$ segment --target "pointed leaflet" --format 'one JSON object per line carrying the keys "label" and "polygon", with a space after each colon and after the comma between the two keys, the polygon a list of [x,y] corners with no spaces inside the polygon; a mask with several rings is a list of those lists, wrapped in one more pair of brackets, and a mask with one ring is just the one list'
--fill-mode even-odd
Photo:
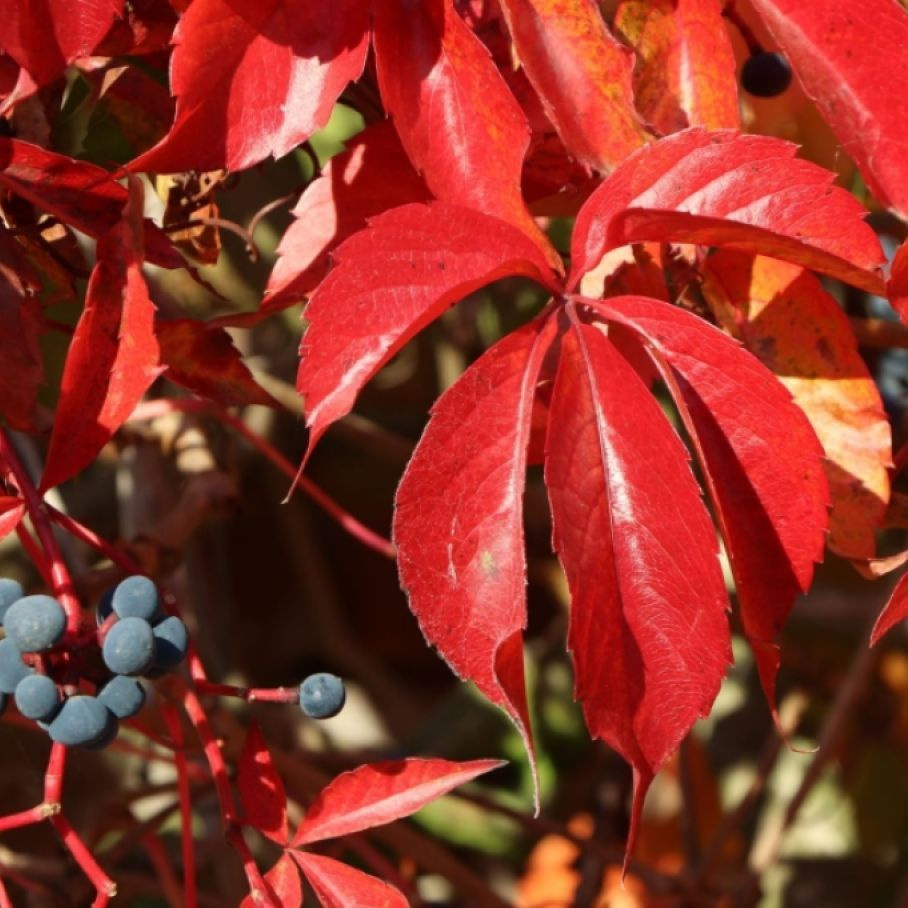
{"label": "pointed leaflet", "polygon": [[306,852],[292,851],[290,853],[296,861],[324,908],[350,908],[354,905],[371,908],[408,908],[408,901],[398,889],[379,879],[332,858]]}
{"label": "pointed leaflet", "polygon": [[410,759],[364,765],[336,777],[312,802],[292,841],[293,846],[304,845],[369,829],[408,816],[455,788],[505,764],[496,760],[479,760],[459,763],[440,759]]}
{"label": "pointed leaflet", "polygon": [[280,407],[279,403],[257,384],[225,328],[191,319],[158,320],[155,324],[155,331],[160,347],[161,363],[167,366],[167,378],[202,396],[226,406],[257,404],[265,406]]}
{"label": "pointed leaflet", "polygon": [[409,463],[397,493],[393,528],[401,581],[424,634],[460,678],[472,680],[490,701],[504,709],[522,734],[535,775],[535,764],[525,692],[522,633],[526,626],[526,574],[522,504],[535,389],[542,362],[553,335],[554,320],[534,322],[503,338],[480,358],[435,402],[429,423]]}
{"label": "pointed leaflet", "polygon": [[723,250],[707,259],[703,271],[703,291],[720,325],[740,341],[777,375],[811,423],[827,455],[824,464],[832,498],[828,545],[844,557],[869,558],[875,554],[875,531],[880,527],[890,495],[888,469],[891,464],[891,433],[878,390],[858,350],[857,343],[844,312],[815,277],[797,266],[763,257]]}
{"label": "pointed leaflet", "polygon": [[878,617],[871,634],[870,645],[874,645],[894,627],[908,617],[908,574],[904,574],[897,583],[888,601]]}
{"label": "pointed leaflet", "polygon": [[898,249],[892,261],[890,276],[887,285],[887,295],[893,308],[904,323],[908,324],[908,242],[904,242]]}
{"label": "pointed leaflet", "polygon": [[[46,150],[30,143],[0,136],[0,186],[26,199],[41,210],[52,214],[64,223],[92,237],[98,238],[116,225],[120,220],[127,197],[127,191],[112,179],[111,175],[100,167]],[[168,268],[181,268],[186,262],[171,246],[165,235],[152,222],[145,222],[147,260]]]}
{"label": "pointed leaflet", "polygon": [[720,0],[624,0],[616,12],[614,28],[638,54],[638,63],[634,71],[635,101],[643,119],[662,134],[669,134],[689,126],[715,128],[738,127],[740,120],[737,90],[736,61],[726,28]]}
{"label": "pointed leaflet", "polygon": [[254,722],[250,727],[239,763],[237,781],[243,813],[243,822],[254,827],[271,840],[283,845],[289,842],[286,806],[286,795],[282,780],[275,767],[258,724]]}
{"label": "pointed leaflet", "polygon": [[293,304],[312,291],[327,273],[329,251],[352,234],[366,226],[367,219],[386,210],[406,203],[429,200],[429,193],[407,158],[391,122],[383,122],[371,126],[348,143],[348,150],[329,160],[318,177],[309,184],[293,210],[295,220],[283,235],[277,250],[277,260],[269,278],[261,312],[272,312]]}
{"label": "pointed leaflet", "polygon": [[815,562],[821,560],[827,519],[828,491],[822,465],[822,449],[808,421],[779,381],[753,356],[713,326],[676,307],[641,297],[626,296],[590,303],[602,317],[619,322],[637,333],[653,352],[700,459],[731,562],[744,629],[754,649],[763,687],[774,710],[774,684],[779,662],[775,639],[797,595],[809,587]]}
{"label": "pointed leaflet", "polygon": [[708,713],[731,658],[726,592],[717,555],[717,538],[690,469],[687,454],[652,395],[599,328],[577,322],[575,313],[565,335],[551,406],[545,472],[554,523],[554,543],[572,591],[569,642],[575,666],[575,696],[582,702],[589,731],[617,750],[634,768],[634,801],[626,854],[631,854],[645,794],[652,779],[699,717]]}
{"label": "pointed leaflet", "polygon": [[893,86],[908,84],[908,12],[894,0],[863,0],[859,5],[850,0],[824,0],[820,3],[805,3],[801,0],[751,0],[754,7],[791,64],[807,95],[813,99],[846,152],[855,160],[867,185],[880,201],[896,210],[902,218],[908,216],[908,175],[905,168],[905,149],[908,144],[908,101],[902,91],[893,91]]}
{"label": "pointed leaflet", "polygon": [[20,498],[9,496],[0,496],[0,540],[14,530],[20,523],[25,513],[26,507],[24,501]]}
{"label": "pointed leaflet", "polygon": [[520,228],[544,251],[553,267],[561,268],[560,259],[527,210],[520,191],[521,170],[529,142],[529,130],[524,113],[505,84],[485,47],[460,18],[449,0],[426,0],[417,4],[404,0],[375,0],[374,36],[377,70],[382,99],[409,156],[436,198],[489,213]]}
{"label": "pointed leaflet", "polygon": [[730,130],[712,131],[689,129],[645,147],[619,166],[588,199],[578,216],[572,240],[572,269],[569,286],[576,286],[583,274],[595,266],[606,252],[621,245],[647,240],[672,241],[730,247],[789,260],[876,293],[883,285],[878,270],[884,258],[875,232],[861,220],[865,212],[851,194],[833,185],[834,175],[811,163],[794,158],[796,146],[771,137],[738,134]]}
{"label": "pointed leaflet", "polygon": [[160,372],[158,343],[154,334],[154,307],[142,274],[141,218],[142,204],[141,184],[134,178],[122,221],[99,240],[97,251],[98,259],[89,280],[84,310],[76,327],[64,365],[60,395],[41,488],[46,489],[69,479],[89,464],[124,421]]}
{"label": "pointed leaflet", "polygon": [[632,80],[633,54],[612,37],[594,0],[502,0],[501,6],[513,39],[516,54],[542,102],[546,113],[570,152],[593,169],[607,172],[650,138],[634,109]]}
{"label": "pointed leaflet", "polygon": [[125,0],[6,0],[0,18],[0,47],[22,67],[39,86],[47,84],[62,74],[66,65],[78,57],[91,54],[123,10]]}
{"label": "pointed leaflet", "polygon": [[469,209],[436,203],[405,205],[373,219],[367,229],[357,233],[340,246],[335,255],[336,266],[318,288],[304,312],[309,324],[302,342],[297,388],[305,398],[307,425],[311,428],[310,451],[328,426],[349,412],[361,388],[406,342],[450,306],[481,286],[506,276],[523,275],[553,289],[549,268],[536,245],[511,225]]}
{"label": "pointed leaflet", "polygon": [[39,388],[44,379],[43,361],[39,343],[42,324],[42,315],[36,294],[40,287],[40,280],[27,266],[24,255],[9,231],[0,224],[0,414],[14,429],[27,430],[32,429],[32,416]]}
{"label": "pointed leaflet", "polygon": [[[303,903],[303,894],[299,871],[292,855],[288,852],[284,852],[279,859],[264,876],[264,880],[270,891],[268,894],[272,900],[268,904],[270,908],[299,908]],[[239,908],[260,908],[263,904],[261,897],[257,897],[250,893],[241,902]]]}
{"label": "pointed leaflet", "polygon": [[171,66],[171,90],[177,99],[176,119],[170,132],[159,144],[132,162],[129,168],[167,173],[186,170],[245,169],[271,156],[282,157],[327,123],[333,105],[344,88],[362,73],[368,46],[368,3],[364,0],[337,0],[329,4],[316,4],[303,0],[194,0],[177,27]]}

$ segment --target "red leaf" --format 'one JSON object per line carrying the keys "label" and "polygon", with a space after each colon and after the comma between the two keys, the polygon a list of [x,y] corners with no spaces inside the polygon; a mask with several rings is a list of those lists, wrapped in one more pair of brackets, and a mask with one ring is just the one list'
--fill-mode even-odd
{"label": "red leaf", "polygon": [[248,168],[272,155],[277,158],[287,154],[325,124],[338,97],[348,83],[361,75],[368,46],[368,4],[363,0],[338,0],[328,5],[299,0],[194,0],[176,28],[171,66],[171,90],[178,100],[174,127],[160,143],[130,163],[130,169],[164,172]]}
{"label": "red leaf", "polygon": [[123,10],[124,0],[39,0],[6,0],[0,20],[0,47],[31,75],[39,86],[49,83],[62,73],[66,65],[78,57],[90,55]]}
{"label": "red leaf", "polygon": [[[99,238],[119,223],[127,200],[127,191],[112,179],[108,172],[92,164],[51,152],[29,143],[0,136],[0,185],[21,196],[43,211],[51,213],[61,221],[92,237]],[[172,247],[164,234],[152,222],[146,222],[144,229],[148,260],[165,268],[181,268],[186,263]]]}
{"label": "red leaf", "polygon": [[810,586],[815,562],[821,560],[827,521],[828,491],[822,465],[822,449],[807,419],[778,381],[757,359],[711,325],[676,307],[640,297],[623,296],[592,304],[603,317],[616,320],[635,331],[653,352],[700,460],[726,544],[737,587],[737,596],[745,633],[753,646],[765,693],[774,711],[774,686],[779,660],[774,640],[799,593]]}
{"label": "red leaf", "polygon": [[212,325],[192,319],[159,320],[155,324],[155,331],[160,347],[161,362],[167,366],[167,377],[201,396],[227,406],[255,404],[279,408],[280,404],[255,381],[227,331],[218,325]]}
{"label": "red leaf", "polygon": [[25,505],[22,499],[10,496],[0,496],[0,540],[13,531],[21,521],[25,513]]}
{"label": "red leaf", "polygon": [[505,765],[501,760],[478,760],[467,762],[455,762],[439,759],[410,759],[364,765],[336,777],[322,790],[309,807],[303,820],[292,840],[292,846],[304,845],[369,829],[408,816],[457,787],[470,781],[482,774]]}
{"label": "red leaf", "polygon": [[501,6],[514,42],[516,54],[542,102],[546,113],[571,153],[595,170],[608,171],[649,138],[634,109],[632,84],[633,54],[610,35],[594,0],[503,0]]}
{"label": "red leaf", "polygon": [[888,601],[879,615],[871,633],[870,644],[872,647],[895,626],[908,617],[908,574],[904,574],[897,583]]}
{"label": "red leaf", "polygon": [[561,268],[560,259],[527,210],[520,191],[521,168],[529,143],[529,130],[524,113],[508,89],[482,43],[462,21],[449,0],[425,0],[417,5],[408,0],[376,0],[375,51],[382,101],[392,117],[408,155],[437,199],[480,210],[515,225],[534,240],[556,270]]}
{"label": "red leaf", "polygon": [[861,220],[866,213],[851,194],[832,184],[835,175],[807,161],[793,158],[797,147],[774,138],[692,128],[645,147],[619,166],[592,195],[578,215],[572,240],[571,288],[610,250],[625,244],[647,240],[672,241],[729,247],[776,257],[817,270],[875,293],[881,292],[882,282],[878,272],[884,257],[875,232]]}
{"label": "red leaf", "polygon": [[279,844],[286,845],[289,840],[286,806],[286,795],[282,780],[275,767],[258,724],[253,722],[249,729],[238,767],[238,785],[243,812],[243,821],[257,829],[266,836]]}
{"label": "red leaf", "polygon": [[646,122],[663,134],[673,133],[688,126],[702,126],[714,129],[738,126],[740,121],[735,57],[718,0],[624,0],[615,15],[615,29],[638,53],[638,64],[634,71],[635,97],[637,107]]}
{"label": "red leaf", "polygon": [[307,424],[311,430],[309,446],[310,452],[329,425],[349,412],[360,389],[406,342],[454,303],[479,287],[506,276],[523,275],[553,288],[551,274],[537,246],[512,226],[476,211],[440,203],[425,205],[413,204],[394,209],[372,220],[369,227],[346,240],[335,253],[336,265],[316,291],[304,313],[310,323],[302,342],[297,387],[305,399]]}
{"label": "red leaf", "polygon": [[35,294],[39,287],[36,275],[31,279],[30,271],[17,244],[6,229],[0,226],[0,413],[14,429],[27,430],[32,429],[32,417],[39,388],[44,379],[43,359],[38,341],[42,324],[42,314]]}
{"label": "red leaf", "polygon": [[575,696],[582,701],[587,724],[592,734],[605,740],[631,763],[634,771],[634,802],[626,855],[632,852],[643,801],[650,782],[697,719],[709,711],[731,658],[730,635],[726,615],[727,597],[717,554],[717,539],[681,444],[651,393],[599,328],[579,323],[574,316],[565,336],[551,406],[545,472],[554,523],[554,542],[571,590],[570,646],[575,664]]}
{"label": "red leaf", "polygon": [[429,193],[407,158],[391,122],[374,124],[348,143],[348,151],[331,159],[323,169],[321,175],[306,188],[293,211],[296,219],[283,236],[277,250],[278,259],[270,276],[261,312],[273,312],[297,302],[314,289],[328,271],[328,253],[343,240],[366,226],[367,219],[388,209],[407,203],[428,200]]}
{"label": "red leaf", "polygon": [[46,489],[70,478],[87,466],[130,414],[145,392],[160,373],[158,344],[153,331],[154,309],[142,273],[141,219],[142,201],[141,183],[134,179],[122,221],[100,239],[97,251],[98,259],[89,281],[84,310],[76,327],[64,366],[60,397],[41,488]]}
{"label": "red leaf", "polygon": [[310,885],[325,908],[350,908],[354,905],[372,908],[408,908],[408,902],[400,891],[386,882],[331,858],[306,852],[292,851],[292,855],[305,875]]}
{"label": "red leaf", "polygon": [[[269,890],[267,894],[272,899],[272,908],[275,902],[278,908],[299,908],[303,903],[303,894],[299,871],[292,855],[288,852],[284,852],[279,859],[263,877]],[[251,893],[241,901],[240,908],[262,908],[262,900]]]}
{"label": "red leaf", "polygon": [[[893,97],[893,86],[908,84],[908,13],[892,0],[863,0],[858,7],[850,0],[826,0],[804,4],[803,0],[753,0],[753,5],[790,62],[807,95],[813,99],[846,152],[855,160],[868,186],[881,202],[895,209],[903,218],[908,216],[908,174],[905,167],[905,148],[908,144],[908,120],[904,104]],[[881,61],[885,61],[885,75],[881,78]]]}
{"label": "red leaf", "polygon": [[425,636],[460,677],[472,680],[486,697],[507,712],[524,739],[534,773],[535,764],[525,692],[522,633],[526,626],[526,573],[522,506],[535,386],[555,325],[550,321],[539,325],[535,322],[505,337],[476,361],[434,405],[431,420],[410,461],[397,492],[393,530],[401,581]]}
{"label": "red leaf", "polygon": [[876,385],[860,353],[846,314],[815,277],[799,267],[773,259],[723,250],[708,258],[703,269],[703,291],[720,325],[740,341],[777,375],[811,423],[826,453],[824,464],[832,498],[828,546],[843,557],[868,558],[876,553],[875,532],[880,526],[890,497],[891,431]]}
{"label": "red leaf", "polygon": [[892,261],[890,276],[887,285],[887,294],[891,304],[903,322],[908,324],[908,242],[904,242],[898,249]]}

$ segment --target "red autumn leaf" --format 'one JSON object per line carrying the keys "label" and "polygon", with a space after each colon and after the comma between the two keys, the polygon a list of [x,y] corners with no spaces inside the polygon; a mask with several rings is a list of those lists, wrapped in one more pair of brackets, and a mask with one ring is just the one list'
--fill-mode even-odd
{"label": "red autumn leaf", "polygon": [[903,322],[908,323],[908,242],[904,242],[898,249],[892,261],[890,275],[887,284],[887,294],[891,304]]}
{"label": "red autumn leaf", "polygon": [[306,418],[310,431],[310,451],[329,425],[349,412],[360,389],[404,344],[451,305],[479,287],[506,276],[523,275],[553,288],[551,273],[537,246],[513,226],[473,210],[440,203],[413,204],[394,209],[372,220],[369,227],[346,240],[335,253],[336,266],[317,289],[305,311],[309,325],[302,342],[297,388],[305,398]]}
{"label": "red autumn leaf", "polygon": [[145,392],[160,373],[158,344],[154,334],[154,307],[142,274],[142,199],[141,184],[134,179],[122,221],[99,239],[97,251],[98,259],[89,280],[84,310],[76,327],[64,366],[59,400],[41,487],[47,489],[70,478],[91,463],[103,446],[128,417]]}
{"label": "red autumn leaf", "polygon": [[359,832],[406,817],[459,786],[506,764],[496,760],[476,760],[468,762],[455,762],[439,759],[409,759],[364,765],[336,777],[322,790],[309,807],[303,820],[292,840],[293,847]]}
{"label": "red autumn leaf", "polygon": [[32,417],[39,388],[44,379],[43,359],[38,341],[42,326],[42,315],[36,294],[39,284],[36,275],[32,275],[17,244],[8,231],[0,225],[0,413],[14,429],[27,430],[32,427]]}
{"label": "red autumn leaf", "polygon": [[523,496],[536,382],[553,333],[554,321],[533,323],[505,337],[476,361],[434,405],[431,420],[410,461],[397,492],[393,532],[397,548],[401,582],[424,635],[459,676],[473,681],[489,700],[504,709],[521,732],[535,773],[535,764],[526,699],[523,659],[523,632],[526,626],[526,566],[523,531]]}
{"label": "red autumn leaf", "polygon": [[0,540],[16,529],[24,516],[26,507],[22,499],[10,496],[0,496]]}
{"label": "red autumn leaf", "polygon": [[808,421],[778,380],[753,356],[712,326],[679,308],[645,298],[628,296],[590,303],[605,318],[615,320],[636,332],[650,349],[674,399],[700,461],[726,545],[735,581],[743,627],[754,651],[766,697],[774,710],[774,685],[780,659],[774,641],[797,595],[810,587],[815,562],[821,560],[827,521],[828,491],[822,465],[822,449]]}
{"label": "red autumn leaf", "polygon": [[649,138],[634,108],[632,80],[633,54],[613,38],[606,27],[596,3],[591,0],[502,0],[501,6],[512,36],[517,57],[540,98],[546,113],[570,152],[591,168],[607,172]]}
{"label": "red autumn leaf", "polygon": [[398,889],[375,877],[332,858],[306,852],[292,851],[293,856],[324,908],[350,908],[355,905],[371,908],[408,908],[408,901]]}
{"label": "red autumn leaf", "polygon": [[879,615],[871,633],[870,645],[873,646],[894,627],[908,617],[908,574],[904,574],[897,583],[888,601]]}
{"label": "red autumn leaf", "polygon": [[368,46],[368,4],[362,0],[339,0],[327,6],[300,0],[194,0],[174,32],[175,47],[171,63],[171,90],[177,99],[175,123],[161,143],[131,162],[130,169],[163,172],[249,168],[271,155],[281,158],[325,124],[337,99],[348,83],[361,75]]}
{"label": "red autumn leaf", "polygon": [[[52,214],[61,221],[92,237],[99,238],[119,223],[127,199],[127,191],[112,179],[111,175],[100,167],[46,150],[30,143],[0,136],[0,186],[26,199],[39,209]],[[144,226],[146,253],[149,261],[167,268],[182,268],[186,263],[155,224],[147,221]]]}
{"label": "red autumn leaf", "polygon": [[626,244],[646,240],[671,241],[728,247],[776,257],[817,270],[876,293],[883,288],[878,271],[884,257],[876,234],[862,219],[866,212],[849,192],[833,185],[834,175],[812,163],[794,158],[796,146],[777,139],[722,130],[689,129],[642,148],[617,168],[592,195],[578,215],[572,240],[572,269],[569,287],[576,286],[583,274],[595,266],[607,251]]}
{"label": "red autumn leaf", "polygon": [[881,525],[890,495],[891,434],[878,389],[860,354],[846,314],[815,277],[797,266],[763,257],[723,250],[710,257],[703,268],[703,291],[720,325],[740,341],[777,375],[811,423],[826,453],[824,464],[832,500],[828,544],[831,549],[844,557],[871,558],[876,550],[874,533]]}
{"label": "red autumn leaf", "polygon": [[217,324],[208,324],[192,319],[159,320],[155,324],[155,331],[160,347],[160,357],[168,378],[199,395],[226,406],[256,404],[274,407],[281,407],[254,379],[227,331]]}
{"label": "red autumn leaf", "polygon": [[752,0],[752,3],[793,68],[807,95],[813,99],[844,149],[854,159],[867,184],[878,199],[904,217],[908,215],[908,174],[904,165],[908,134],[908,119],[905,106],[893,92],[893,86],[908,83],[908,12],[893,0],[864,0],[857,6],[850,0],[825,0],[808,4],[798,0]]}
{"label": "red autumn leaf", "polygon": [[429,200],[429,193],[409,162],[392,125],[388,121],[371,126],[348,143],[348,150],[330,160],[317,178],[304,191],[293,211],[295,219],[283,236],[277,250],[278,257],[269,279],[261,309],[262,313],[276,311],[297,302],[312,291],[326,275],[330,251],[350,235],[366,226],[367,219],[389,209],[406,203]]}
{"label": "red autumn leaf", "polygon": [[634,71],[635,101],[643,119],[662,134],[670,134],[689,126],[702,126],[713,129],[738,127],[740,121],[735,56],[725,25],[720,0],[623,0],[615,15],[615,30],[638,53],[638,64]]}
{"label": "red autumn leaf", "polygon": [[123,18],[115,22],[113,27],[95,50],[96,55],[112,57],[156,53],[167,49],[178,18],[173,4],[167,0],[130,0]]}
{"label": "red autumn leaf", "polygon": [[[269,908],[299,908],[303,903],[303,892],[299,872],[293,856],[288,852],[284,852],[278,860],[264,876],[264,880],[270,891],[266,894],[272,899]],[[249,894],[241,902],[239,908],[262,908],[262,899]]]}
{"label": "red autumn leaf", "polygon": [[646,386],[598,327],[582,324],[570,310],[571,323],[565,335],[551,405],[545,472],[554,523],[554,543],[572,591],[569,642],[575,666],[575,696],[582,702],[589,731],[615,748],[634,768],[634,801],[627,850],[630,855],[649,783],[699,717],[708,713],[731,658],[726,592],[717,554],[717,538],[689,466],[686,451]]}
{"label": "red autumn leaf", "polygon": [[392,117],[406,151],[435,198],[485,212],[517,226],[541,248],[553,267],[560,269],[561,260],[529,214],[520,191],[521,170],[529,142],[529,130],[525,116],[492,61],[487,50],[457,14],[450,0],[430,0],[417,4],[404,0],[376,0],[374,34],[377,69],[382,101]]}
{"label": "red autumn leaf", "polygon": [[35,3],[31,0],[6,0],[0,20],[0,47],[22,67],[40,87],[60,76],[67,65],[78,57],[90,55],[123,11],[124,0],[44,0]]}
{"label": "red autumn leaf", "polygon": [[237,781],[243,813],[243,821],[257,829],[264,835],[279,844],[286,845],[289,839],[286,805],[286,795],[283,783],[274,765],[265,740],[257,723],[253,722],[248,731],[244,748],[239,761]]}

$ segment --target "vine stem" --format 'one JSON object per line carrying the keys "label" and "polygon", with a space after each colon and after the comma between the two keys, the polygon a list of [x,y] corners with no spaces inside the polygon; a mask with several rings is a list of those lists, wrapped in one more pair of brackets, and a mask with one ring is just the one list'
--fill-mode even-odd
{"label": "vine stem", "polygon": [[225,684],[219,684],[203,680],[196,680],[196,689],[200,694],[238,698],[248,702],[297,703],[299,696],[299,688],[288,688],[284,687],[272,688],[246,688]]}
{"label": "vine stem", "polygon": [[108,903],[110,898],[117,894],[116,884],[107,875],[94,858],[90,851],[70,823],[62,813],[58,813],[50,817],[50,821],[60,837],[64,845],[74,858],[95,888],[97,895],[93,903],[93,908],[104,908]]}
{"label": "vine stem", "polygon": [[173,741],[182,829],[181,831],[184,884],[183,908],[196,908],[197,899],[195,849],[192,831],[192,808],[189,775],[182,724],[177,710],[167,703],[163,708],[163,715],[170,735]]}

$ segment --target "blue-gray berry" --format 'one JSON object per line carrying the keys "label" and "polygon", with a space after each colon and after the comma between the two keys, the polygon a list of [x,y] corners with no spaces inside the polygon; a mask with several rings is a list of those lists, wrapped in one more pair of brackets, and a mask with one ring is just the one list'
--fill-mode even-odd
{"label": "blue-gray berry", "polygon": [[143,674],[152,664],[155,656],[155,641],[150,624],[142,618],[128,617],[119,620],[107,631],[102,647],[102,656],[105,664],[115,674],[135,676]]}
{"label": "blue-gray berry", "polygon": [[4,620],[7,636],[22,653],[30,653],[43,652],[53,647],[62,637],[66,629],[66,614],[59,601],[49,595],[34,595],[21,598],[10,606],[5,613]]}
{"label": "blue-gray berry", "polygon": [[328,673],[317,673],[307,677],[301,684],[299,690],[299,704],[304,714],[310,718],[325,719],[337,715],[343,707],[345,702],[345,690],[343,682],[339,677]]}
{"label": "blue-gray berry", "polygon": [[47,675],[35,673],[28,675],[21,680],[16,687],[14,695],[17,708],[22,715],[30,719],[47,722],[52,720],[61,707],[61,698],[55,682]]}

